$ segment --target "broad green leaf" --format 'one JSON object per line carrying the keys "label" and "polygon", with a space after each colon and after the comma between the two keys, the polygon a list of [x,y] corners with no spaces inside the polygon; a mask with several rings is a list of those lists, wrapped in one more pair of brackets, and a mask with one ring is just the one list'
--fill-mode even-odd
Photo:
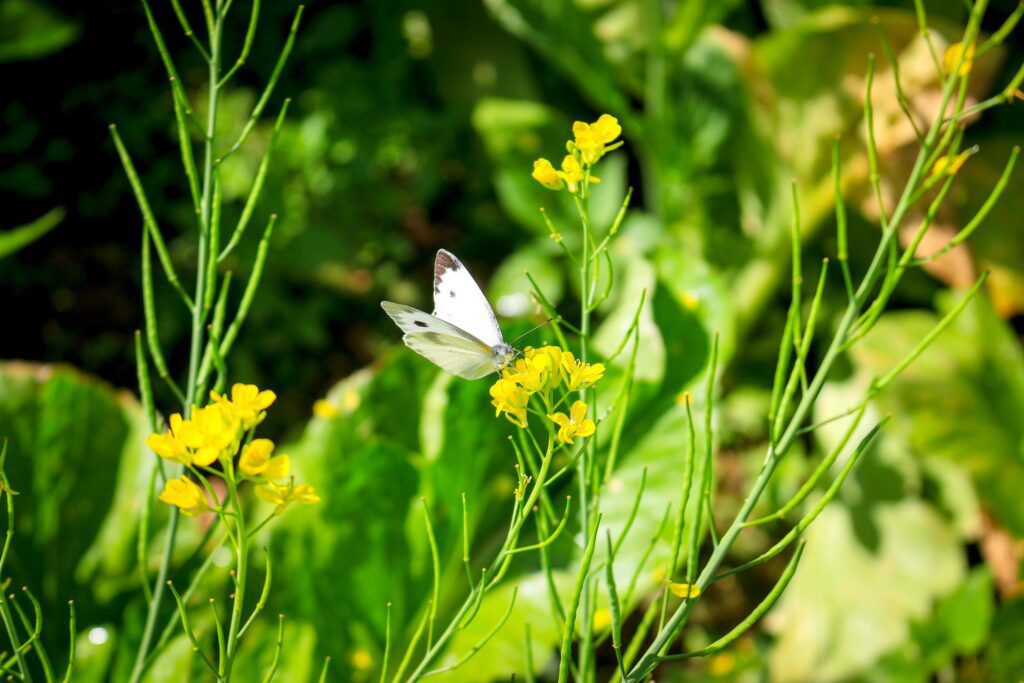
{"label": "broad green leaf", "polygon": [[876,506],[872,511],[881,536],[874,552],[863,546],[855,533],[851,512],[837,503],[826,508],[806,533],[807,547],[796,575],[770,616],[769,627],[778,637],[770,657],[771,676],[778,681],[839,681],[848,679],[872,667],[881,656],[907,642],[913,621],[929,619],[934,599],[952,591],[964,577],[964,563],[958,537],[929,506],[918,500],[908,498]]}
{"label": "broad green leaf", "polygon": [[6,467],[13,486],[22,494],[15,501],[15,538],[9,570],[20,581],[41,582],[36,588],[49,609],[46,621],[59,624],[66,620],[64,605],[72,597],[88,608],[90,600],[108,601],[114,592],[138,589],[135,567],[135,543],[139,513],[144,502],[153,456],[142,445],[148,430],[142,408],[128,395],[68,367],[0,362],[0,431],[10,438]]}
{"label": "broad green leaf", "polygon": [[[904,435],[914,453],[948,459],[968,473],[977,491],[1001,522],[1018,535],[1024,533],[1024,512],[1019,503],[1019,492],[1024,489],[1024,425],[1019,418],[1024,412],[1024,360],[1018,342],[985,302],[977,299],[966,308],[956,322],[927,349],[877,401],[880,408],[895,415],[891,428]],[[939,317],[923,312],[893,312],[883,317],[868,337],[854,349],[854,360],[867,372],[880,376],[897,363],[937,322]]]}
{"label": "broad green leaf", "polygon": [[117,633],[111,623],[96,623],[81,631],[76,638],[76,658],[73,676],[72,680],[78,683],[103,683],[109,680],[108,674],[117,649]]}
{"label": "broad green leaf", "polygon": [[492,277],[488,291],[496,313],[502,317],[520,317],[533,315],[537,309],[537,305],[534,301],[530,282],[526,276],[527,272],[535,280],[546,298],[556,307],[562,298],[564,290],[563,274],[556,261],[558,248],[549,239],[544,242],[537,242],[520,248],[504,261]]}
{"label": "broad green leaf", "polygon": [[987,568],[979,567],[972,570],[960,586],[951,594],[938,603],[934,621],[941,626],[957,654],[972,654],[977,652],[988,640],[995,609],[993,579]]}
{"label": "broad green leaf", "polygon": [[[171,639],[166,648],[153,662],[142,679],[144,683],[176,683],[189,680],[193,677],[193,671],[196,667],[198,658],[193,651],[192,646],[186,635],[182,632]],[[203,668],[204,675],[209,673],[207,669]]]}
{"label": "broad green leaf", "polygon": [[[530,628],[531,652],[535,665],[542,666],[555,649],[561,636],[561,628],[554,624],[548,596],[547,582],[542,574],[530,574],[496,588],[486,596],[476,617],[469,627],[457,632],[448,651],[427,670],[436,670],[452,666],[466,656],[498,623],[508,608],[514,590],[518,588],[515,606],[508,620],[497,634],[464,665],[452,671],[437,676],[435,680],[453,683],[472,683],[491,680],[507,680],[514,675],[518,679],[526,675],[525,638],[527,624]],[[557,576],[558,585],[570,590],[574,577],[560,571]]]}
{"label": "broad green leaf", "polygon": [[320,504],[289,509],[272,527],[275,584],[267,614],[285,613],[288,618],[310,623],[316,633],[331,634],[331,642],[317,641],[317,652],[325,654],[348,650],[360,629],[378,635],[382,643],[387,602],[393,602],[395,623],[402,624],[417,607],[418,595],[409,595],[409,551],[405,538],[405,521],[419,486],[419,474],[414,464],[419,414],[418,400],[432,379],[433,370],[412,353],[396,349],[397,353],[376,372],[361,371],[333,387],[325,400],[334,410],[322,409],[296,441],[279,448],[290,455],[297,480],[313,483],[322,499]]}

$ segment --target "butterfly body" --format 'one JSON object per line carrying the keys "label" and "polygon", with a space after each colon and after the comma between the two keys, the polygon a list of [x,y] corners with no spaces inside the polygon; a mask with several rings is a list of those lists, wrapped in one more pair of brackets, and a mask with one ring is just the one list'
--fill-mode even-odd
{"label": "butterfly body", "polygon": [[435,262],[433,286],[434,292],[434,311],[431,315],[412,307],[387,301],[381,303],[382,307],[405,334],[403,339],[407,346],[445,370],[467,379],[475,379],[500,371],[514,359],[517,353],[514,347],[505,343],[490,304],[464,265],[451,253],[443,249],[438,252]]}

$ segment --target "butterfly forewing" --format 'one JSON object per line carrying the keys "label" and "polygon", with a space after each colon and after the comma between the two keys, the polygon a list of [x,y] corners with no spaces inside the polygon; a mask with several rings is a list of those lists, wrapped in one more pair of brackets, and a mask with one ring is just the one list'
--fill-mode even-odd
{"label": "butterfly forewing", "polygon": [[434,277],[434,316],[472,335],[490,347],[498,346],[503,343],[502,335],[493,311],[484,294],[463,264],[451,253],[443,249],[438,251],[435,262]]}

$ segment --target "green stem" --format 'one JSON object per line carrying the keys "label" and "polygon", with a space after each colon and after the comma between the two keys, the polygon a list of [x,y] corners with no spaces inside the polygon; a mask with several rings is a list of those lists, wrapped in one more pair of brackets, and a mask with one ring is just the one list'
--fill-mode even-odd
{"label": "green stem", "polygon": [[[581,185],[580,195],[574,197],[580,218],[582,231],[582,255],[580,269],[580,290],[581,306],[580,329],[580,360],[586,364],[588,356],[591,304],[591,231],[589,209],[589,170]],[[588,489],[590,462],[593,452],[592,444],[594,440],[590,439],[584,447],[586,450],[577,465],[577,472],[580,500],[580,529],[590,530],[590,520],[589,515],[591,502]],[[581,626],[578,669],[581,677],[586,680],[588,662],[592,637],[592,623],[589,591],[583,590],[579,606]],[[588,391],[582,388],[579,393],[580,400],[586,403]]]}
{"label": "green stem", "polygon": [[[5,437],[0,448],[0,497],[6,496],[7,527],[3,547],[0,553],[0,579],[2,579],[3,569],[8,558],[14,534],[14,506],[12,490],[8,479],[3,467],[7,452],[8,441]],[[31,677],[23,656],[22,646],[19,642],[14,620],[1,587],[0,589],[0,612],[17,662],[24,681],[31,681]]]}
{"label": "green stem", "polygon": [[[188,377],[185,400],[182,406],[183,413],[188,416],[197,398],[196,394],[199,365],[203,348],[203,336],[206,311],[204,305],[207,276],[207,252],[213,213],[214,146],[215,142],[219,92],[218,81],[220,65],[220,42],[221,20],[212,23],[208,77],[209,102],[204,147],[203,185],[200,205],[201,213],[200,218],[195,295],[192,299],[192,323]],[[164,550],[148,609],[142,638],[138,648],[129,683],[139,683],[145,670],[175,546],[180,513],[178,507],[171,507]],[[180,467],[177,476],[183,471]]]}
{"label": "green stem", "polygon": [[247,576],[249,536],[246,532],[244,514],[238,498],[237,485],[234,475],[234,469],[232,463],[228,462],[226,466],[225,478],[231,503],[236,513],[235,517],[237,538],[236,573],[236,582],[232,612],[228,632],[228,637],[226,651],[226,662],[223,681],[227,683],[231,677],[232,666],[236,656],[239,644],[239,631],[241,627]]}

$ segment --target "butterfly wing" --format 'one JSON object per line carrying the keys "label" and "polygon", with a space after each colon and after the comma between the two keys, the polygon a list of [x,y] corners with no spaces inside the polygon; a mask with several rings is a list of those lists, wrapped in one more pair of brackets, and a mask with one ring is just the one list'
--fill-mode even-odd
{"label": "butterfly wing", "polygon": [[407,346],[448,372],[466,379],[477,379],[497,371],[493,349],[471,334],[439,318],[408,306],[385,301],[380,305],[405,333],[403,339]]}
{"label": "butterfly wing", "polygon": [[434,277],[434,316],[472,335],[479,340],[491,347],[503,344],[503,338],[495,316],[487,299],[465,266],[451,253],[443,249],[438,251],[435,262]]}

